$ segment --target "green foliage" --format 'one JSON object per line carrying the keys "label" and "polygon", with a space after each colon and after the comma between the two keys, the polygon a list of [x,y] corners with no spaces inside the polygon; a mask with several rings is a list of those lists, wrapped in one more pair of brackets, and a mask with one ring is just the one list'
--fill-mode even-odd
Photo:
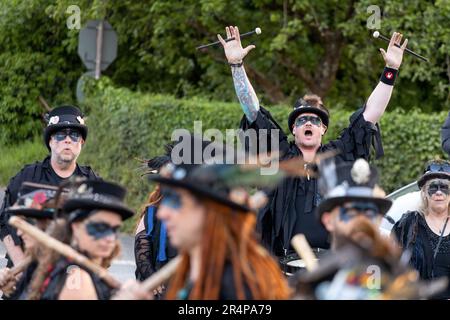
{"label": "green foliage", "polygon": [[[223,49],[219,46],[200,53],[194,49],[197,45],[216,40],[216,33],[224,34],[224,26],[232,24],[240,27],[242,33],[260,26],[263,32],[260,36],[242,39],[245,46],[253,42],[257,47],[246,59],[246,69],[263,104],[288,104],[308,90],[324,95],[326,105],[349,110],[366,99],[377,82],[383,66],[383,61],[377,49],[387,44],[372,38],[365,24],[371,13],[367,13],[367,7],[373,4],[371,0],[343,1],[331,0],[249,0],[243,1],[221,0],[186,0],[178,1],[156,0],[147,1],[61,0],[0,0],[0,129],[2,133],[0,142],[9,144],[38,134],[43,109],[37,104],[37,95],[43,95],[53,107],[61,102],[74,103],[76,82],[85,70],[77,54],[78,30],[68,30],[66,23],[68,17],[67,8],[74,3],[80,7],[82,26],[90,19],[107,19],[118,33],[119,44],[117,60],[105,72],[116,86],[144,92],[168,94],[181,98],[200,96],[217,101],[236,101],[229,69],[224,60]],[[407,2],[382,0],[376,3],[382,10],[381,33],[387,36],[397,29],[410,39],[409,46],[430,59],[428,64],[408,55],[404,58],[396,88],[402,93],[394,96],[391,105],[408,111],[417,107],[427,112],[449,109],[450,2],[442,0],[429,1],[413,0]]]}

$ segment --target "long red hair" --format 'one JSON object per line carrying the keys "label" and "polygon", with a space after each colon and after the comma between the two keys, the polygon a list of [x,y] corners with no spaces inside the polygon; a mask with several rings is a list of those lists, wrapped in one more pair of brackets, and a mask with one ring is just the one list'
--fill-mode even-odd
{"label": "long red hair", "polygon": [[[234,286],[236,290],[236,297],[241,300],[245,299],[245,283],[250,290],[253,299],[287,299],[290,295],[290,289],[276,261],[257,241],[254,231],[256,217],[254,213],[239,213],[226,206],[207,199],[201,199],[206,207],[205,229],[203,234],[202,243],[201,268],[199,277],[189,295],[189,299],[196,300],[215,300],[219,299],[223,273],[225,264],[230,263],[232,267],[234,278]],[[190,263],[188,254],[184,253],[179,267],[169,285],[166,299],[176,299],[178,291],[184,287],[189,276]]]}

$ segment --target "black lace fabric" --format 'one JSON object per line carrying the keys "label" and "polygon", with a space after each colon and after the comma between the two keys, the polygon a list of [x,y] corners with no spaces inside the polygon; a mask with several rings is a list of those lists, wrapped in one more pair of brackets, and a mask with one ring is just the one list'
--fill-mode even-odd
{"label": "black lace fabric", "polygon": [[134,249],[135,255],[136,269],[135,273],[137,281],[142,281],[146,279],[155,272],[155,268],[152,264],[151,257],[151,241],[147,236],[145,229],[135,235],[135,244]]}

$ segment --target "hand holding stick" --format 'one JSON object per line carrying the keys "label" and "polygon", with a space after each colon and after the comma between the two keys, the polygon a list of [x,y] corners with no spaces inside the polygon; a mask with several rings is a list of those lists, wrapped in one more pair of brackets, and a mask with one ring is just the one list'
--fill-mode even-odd
{"label": "hand holding stick", "polygon": [[96,274],[108,284],[111,288],[120,288],[121,283],[112,276],[110,275],[108,271],[99,265],[93,262],[68,245],[58,241],[36,227],[28,223],[24,220],[16,216],[14,216],[9,219],[9,224],[29,235],[42,244],[47,247],[72,260],[76,263],[85,267]]}
{"label": "hand holding stick", "polygon": [[302,234],[297,234],[292,238],[291,243],[294,248],[299,256],[304,260],[306,267],[306,269],[310,272],[317,268],[317,261],[315,256],[304,235]]}

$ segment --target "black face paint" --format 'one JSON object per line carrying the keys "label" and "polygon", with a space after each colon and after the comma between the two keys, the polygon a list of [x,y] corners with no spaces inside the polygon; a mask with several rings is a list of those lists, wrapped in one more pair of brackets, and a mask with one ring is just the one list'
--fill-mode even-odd
{"label": "black face paint", "polygon": [[96,240],[107,237],[111,235],[113,235],[117,238],[118,233],[120,226],[113,227],[106,223],[102,222],[88,222],[86,225],[86,232]]}
{"label": "black face paint", "polygon": [[341,221],[347,222],[359,215],[363,215],[374,222],[378,216],[379,217],[380,213],[378,207],[374,204],[370,203],[358,202],[353,202],[348,205],[339,208],[339,217]]}
{"label": "black face paint", "polygon": [[428,188],[428,193],[430,197],[434,194],[440,190],[441,192],[447,196],[449,195],[449,185],[444,183],[440,181],[435,181],[437,182],[431,182]]}

